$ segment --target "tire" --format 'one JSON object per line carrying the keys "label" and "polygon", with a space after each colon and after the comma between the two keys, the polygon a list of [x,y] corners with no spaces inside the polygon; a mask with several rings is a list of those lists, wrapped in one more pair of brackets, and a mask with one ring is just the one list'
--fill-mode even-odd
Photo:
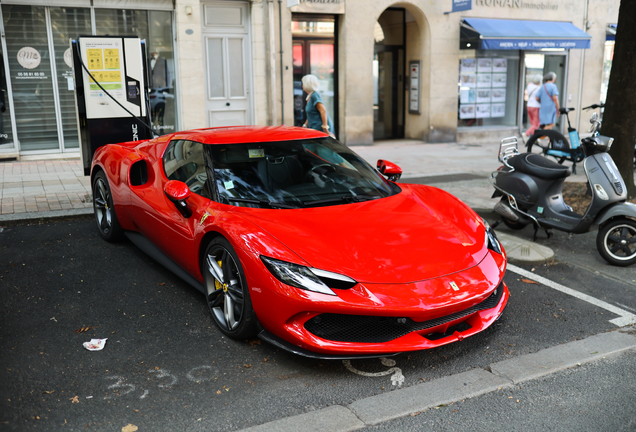
{"label": "tire", "polygon": [[528,154],[529,153],[534,153],[541,154],[545,155],[547,151],[551,146],[552,143],[550,137],[549,140],[546,144],[542,144],[545,138],[541,139],[539,135],[533,134],[528,140],[526,144]]}
{"label": "tire", "polygon": [[504,217],[502,217],[502,219],[505,225],[509,228],[513,230],[520,230],[524,229],[527,225],[520,222],[515,222],[511,220]]}
{"label": "tire", "polygon": [[206,289],[206,300],[213,319],[221,332],[233,339],[242,339],[256,336],[258,328],[258,320],[253,310],[245,275],[237,255],[230,243],[224,237],[217,237],[208,244],[201,258],[201,268],[204,279],[204,285]]}
{"label": "tire", "polygon": [[93,197],[93,206],[96,224],[100,235],[103,239],[109,242],[115,242],[123,239],[123,230],[118,222],[110,188],[105,173],[100,171],[95,176],[92,187]]}
{"label": "tire", "polygon": [[628,266],[636,263],[636,221],[624,218],[611,220],[603,225],[599,230],[597,237],[597,248],[601,256],[609,263],[616,266]]}
{"label": "tire", "polygon": [[569,159],[567,157],[547,155],[547,151],[555,148],[554,144],[555,140],[562,140],[569,150],[569,144],[565,138],[561,134],[550,131],[546,131],[547,135],[539,134],[533,134],[528,140],[526,144],[528,153],[541,154],[546,157],[552,157],[560,164]]}

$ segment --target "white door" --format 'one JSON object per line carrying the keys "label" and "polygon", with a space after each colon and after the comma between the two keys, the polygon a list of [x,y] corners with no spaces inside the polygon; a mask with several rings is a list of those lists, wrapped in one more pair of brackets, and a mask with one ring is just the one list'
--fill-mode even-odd
{"label": "white door", "polygon": [[251,106],[251,72],[250,63],[251,57],[248,12],[247,2],[217,2],[203,4],[203,28],[205,69],[206,79],[206,106],[208,126],[224,126],[247,125],[252,123]]}

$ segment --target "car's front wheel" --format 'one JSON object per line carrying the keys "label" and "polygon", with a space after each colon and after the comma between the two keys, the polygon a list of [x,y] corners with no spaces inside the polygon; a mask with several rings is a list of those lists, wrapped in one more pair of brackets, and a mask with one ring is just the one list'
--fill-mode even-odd
{"label": "car's front wheel", "polygon": [[115,211],[110,187],[107,179],[105,173],[100,171],[95,176],[93,182],[93,204],[95,219],[100,236],[105,240],[111,242],[119,240],[123,237],[123,231],[117,219]]}
{"label": "car's front wheel", "polygon": [[253,337],[257,332],[257,318],[253,309],[243,269],[236,253],[228,241],[222,237],[217,237],[207,246],[201,260],[202,270],[206,292],[207,302],[214,321],[223,333],[232,338],[239,339]]}

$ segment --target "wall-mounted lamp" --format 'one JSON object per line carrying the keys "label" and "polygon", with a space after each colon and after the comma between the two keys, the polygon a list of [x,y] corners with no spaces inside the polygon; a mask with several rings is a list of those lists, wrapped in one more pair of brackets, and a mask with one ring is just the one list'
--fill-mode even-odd
{"label": "wall-mounted lamp", "polygon": [[186,15],[192,15],[192,7],[190,6],[186,6],[185,9]]}

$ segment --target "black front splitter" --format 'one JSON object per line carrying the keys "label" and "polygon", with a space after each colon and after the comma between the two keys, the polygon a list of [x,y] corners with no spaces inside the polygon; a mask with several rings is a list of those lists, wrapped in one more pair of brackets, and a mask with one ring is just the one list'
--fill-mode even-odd
{"label": "black front splitter", "polygon": [[313,359],[330,360],[344,360],[365,359],[369,359],[394,356],[401,353],[382,353],[374,354],[352,355],[347,354],[343,355],[318,353],[309,351],[294,345],[263,329],[258,335],[259,338],[279,348],[297,355]]}

